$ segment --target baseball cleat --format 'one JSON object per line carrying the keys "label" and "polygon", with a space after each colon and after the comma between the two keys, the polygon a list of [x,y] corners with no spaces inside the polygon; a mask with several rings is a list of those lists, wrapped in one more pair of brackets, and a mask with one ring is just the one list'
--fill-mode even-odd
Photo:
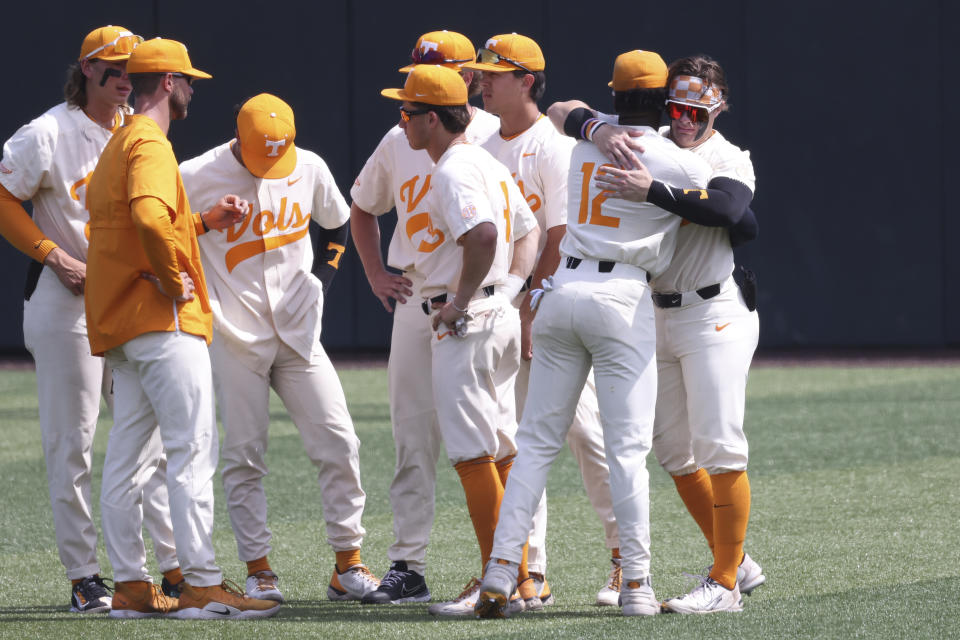
{"label": "baseball cleat", "polygon": [[367,594],[377,589],[380,584],[379,579],[374,576],[364,564],[350,566],[344,573],[339,573],[335,565],[332,577],[327,590],[327,598],[333,601],[360,600]]}
{"label": "baseball cleat", "polygon": [[178,598],[172,598],[163,593],[161,586],[145,581],[124,581],[115,583],[115,593],[112,599],[112,607],[108,615],[115,618],[124,618],[173,617],[179,606]]}
{"label": "baseball cleat", "polygon": [[543,609],[543,604],[539,596],[539,592],[536,584],[531,575],[517,586],[516,599],[524,604],[521,609],[518,605],[520,603],[515,604],[512,598],[510,605],[511,609],[511,613],[525,611],[538,611]]}
{"label": "baseball cleat", "polygon": [[181,587],[181,596],[179,600],[179,610],[172,614],[172,617],[183,619],[231,620],[270,617],[276,614],[280,608],[280,603],[268,600],[252,598],[244,594],[232,583],[225,581],[219,585],[204,587],[196,587],[184,581]]}
{"label": "baseball cleat", "polygon": [[761,566],[748,555],[744,551],[744,557],[737,569],[737,580],[741,595],[749,595],[758,587],[764,584],[766,579]]}
{"label": "baseball cleat", "polygon": [[549,584],[546,580],[544,574],[534,572],[530,572],[530,577],[533,581],[542,606],[549,606],[554,604],[555,600]]}
{"label": "baseball cleat", "polygon": [[80,582],[72,586],[70,611],[76,613],[93,613],[106,612],[111,609],[112,600],[107,587],[102,578],[97,574],[83,578]]}
{"label": "baseball cleat", "polygon": [[664,611],[686,614],[703,614],[728,611],[729,612],[738,612],[743,610],[741,594],[738,586],[735,582],[733,589],[728,589],[718,583],[710,577],[698,576],[690,576],[697,578],[701,583],[686,595],[666,600],[663,604]]}
{"label": "baseball cleat", "polygon": [[[517,588],[518,565],[504,560],[491,558],[486,567],[484,576],[474,608],[474,612],[477,618],[501,618],[508,617],[513,613],[510,601]],[[524,582],[531,583],[528,591],[536,597],[532,589],[532,582],[528,580]],[[524,600],[521,595],[517,595],[517,600],[522,604]]]}
{"label": "baseball cleat", "polygon": [[623,616],[651,616],[660,612],[660,604],[655,597],[649,577],[639,580],[628,581],[622,586],[619,597]]}
{"label": "baseball cleat", "polygon": [[163,594],[170,598],[179,598],[180,593],[180,589],[183,583],[182,581],[178,583],[174,584],[167,577],[163,577],[160,587]]}
{"label": "baseball cleat", "polygon": [[284,598],[278,587],[278,577],[273,571],[259,571],[247,577],[245,587],[245,594],[252,598],[274,601],[280,603],[284,603]]}
{"label": "baseball cleat", "polygon": [[419,602],[428,602],[431,596],[423,575],[408,569],[406,561],[394,561],[376,589],[365,594],[361,599],[361,604],[375,604]]}
{"label": "baseball cleat", "polygon": [[[741,595],[749,595],[757,588],[765,583],[766,579],[761,566],[756,562],[744,551],[743,558],[737,570],[737,581]],[[706,568],[705,573],[707,576],[711,573],[713,566],[712,564]]]}
{"label": "baseball cleat", "polygon": [[443,617],[475,617],[474,609],[478,598],[481,583],[474,577],[467,584],[459,596],[453,600],[444,602],[435,603],[428,608],[428,612],[432,615]]}
{"label": "baseball cleat", "polygon": [[621,588],[622,576],[621,564],[619,558],[611,558],[611,570],[607,581],[603,588],[598,592],[596,599],[596,606],[619,606],[619,600]]}

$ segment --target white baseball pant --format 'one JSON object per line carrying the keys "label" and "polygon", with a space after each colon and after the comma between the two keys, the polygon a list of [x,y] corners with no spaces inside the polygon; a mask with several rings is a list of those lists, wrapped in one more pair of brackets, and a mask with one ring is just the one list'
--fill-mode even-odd
{"label": "white baseball pant", "polygon": [[[24,331],[25,345],[35,360],[40,425],[57,546],[68,579],[78,579],[100,572],[96,551],[98,534],[91,512],[92,446],[99,413],[101,396],[112,409],[111,378],[103,358],[92,356],[87,335],[83,295],[75,296],[61,284],[53,270],[44,268],[29,302],[24,302]],[[166,462],[164,457],[144,488],[146,502],[144,507],[145,523],[154,543],[155,556],[162,572],[174,568],[177,561],[167,499],[165,472]]]}
{"label": "white baseball pant", "polygon": [[[619,535],[610,495],[609,476],[593,376],[589,375],[576,407],[574,418],[566,440],[581,472],[588,498],[604,528],[606,548],[611,549],[619,547]],[[530,370],[530,361],[521,361],[516,383],[517,412],[521,420],[528,390]],[[547,557],[534,556],[532,548],[527,560],[531,571],[544,573]],[[534,520],[536,526],[539,514]]]}
{"label": "white baseball pant", "polygon": [[309,362],[278,338],[272,340],[276,355],[268,372],[260,374],[246,367],[216,332],[210,350],[217,400],[224,429],[222,478],[231,522],[237,542],[239,559],[246,562],[264,557],[271,551],[271,533],[267,526],[267,505],[262,480],[268,471],[265,459],[268,441],[270,387],[276,391],[299,432],[308,457],[317,468],[328,542],[335,551],[359,549],[365,532],[360,523],[366,496],[360,485],[359,445],[337,373],[321,345],[316,344]]}
{"label": "white baseball pant", "polygon": [[443,443],[435,408],[432,385],[431,318],[422,311],[420,291],[424,277],[408,271],[405,276],[411,279],[413,293],[405,304],[395,303],[389,360],[387,367],[391,420],[396,453],[395,471],[390,487],[390,503],[393,515],[394,543],[387,549],[390,561],[406,561],[408,568],[423,575],[426,569],[426,551],[434,519],[436,468]]}
{"label": "white baseball pant", "polygon": [[653,442],[654,453],[665,470],[673,476],[687,475],[702,467],[711,474],[747,470],[748,446],[743,427],[747,377],[753,354],[758,344],[759,330],[758,314],[748,310],[735,283],[730,277],[718,296],[683,307],[656,309],[658,374],[659,381]]}
{"label": "white baseball pant", "polygon": [[116,581],[151,580],[146,570],[142,525],[141,499],[143,488],[165,450],[167,457],[167,483],[177,556],[185,578],[192,586],[212,586],[222,583],[222,573],[215,563],[212,540],[213,518],[213,476],[216,470],[218,442],[209,355],[204,338],[180,332],[148,332],[106,352],[107,362],[113,372],[114,390],[114,425],[110,433],[104,467],[101,497],[101,507],[104,538]]}
{"label": "white baseball pant", "polygon": [[534,511],[545,486],[549,467],[563,445],[591,366],[594,370],[614,511],[619,527],[624,580],[641,580],[650,574],[649,489],[646,460],[651,444],[656,386],[654,313],[644,271],[618,262],[610,273],[599,273],[596,261],[583,260],[577,270],[561,268],[555,276],[555,290],[544,295],[533,329],[535,349],[524,416],[517,435],[519,452],[507,483],[494,542],[493,556],[519,563]]}
{"label": "white baseball pant", "polygon": [[516,411],[513,385],[519,364],[519,313],[500,293],[489,297],[476,297],[468,307],[471,317],[465,337],[458,337],[443,324],[431,336],[433,390],[437,414],[450,464],[486,456],[499,460],[517,454],[514,436],[516,429]]}

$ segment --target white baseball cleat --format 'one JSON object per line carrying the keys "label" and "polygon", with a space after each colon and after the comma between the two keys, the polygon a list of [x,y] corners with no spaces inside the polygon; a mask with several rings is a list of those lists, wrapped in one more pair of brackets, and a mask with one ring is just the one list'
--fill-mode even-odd
{"label": "white baseball cleat", "polygon": [[663,604],[664,610],[685,614],[703,614],[719,612],[739,612],[743,609],[739,586],[735,583],[733,589],[728,589],[718,583],[710,577],[698,576],[690,576],[699,579],[701,583],[686,595],[666,600]]}
{"label": "white baseball cleat", "polygon": [[623,616],[647,616],[656,615],[660,610],[660,604],[657,600],[652,588],[649,576],[640,580],[628,580],[622,585],[619,597]]}
{"label": "white baseball cleat", "polygon": [[480,590],[480,582],[474,577],[467,584],[459,596],[453,600],[444,602],[435,603],[428,608],[428,613],[441,617],[469,617],[471,618],[475,616],[474,610]]}
{"label": "white baseball cleat", "polygon": [[619,558],[611,558],[611,563],[612,567],[606,584],[598,593],[596,599],[596,606],[618,606],[620,596],[622,577],[621,567]]}
{"label": "white baseball cleat", "polygon": [[555,600],[548,582],[543,574],[535,572],[530,572],[530,577],[533,581],[535,589],[543,607],[549,606],[554,604]]}
{"label": "white baseball cleat", "polygon": [[245,593],[248,597],[264,600],[269,600],[281,603],[285,601],[283,596],[278,587],[278,577],[273,571],[261,571],[247,577],[245,587]]}
{"label": "white baseball cleat", "polygon": [[[491,558],[486,567],[484,576],[474,608],[474,612],[477,618],[500,618],[507,617],[513,613],[512,608],[508,606],[517,586],[518,564],[495,558]],[[518,595],[517,599],[521,604],[525,601]]]}
{"label": "white baseball cleat", "polygon": [[[755,561],[744,551],[742,560],[737,570],[737,581],[741,595],[749,595],[758,587],[764,584],[766,579],[761,566]],[[712,564],[706,568],[705,573],[707,576],[711,573],[713,566]]]}
{"label": "white baseball cleat", "polygon": [[740,593],[744,595],[750,595],[754,589],[764,584],[766,579],[761,566],[748,555],[744,551],[744,556],[737,570],[737,580]]}
{"label": "white baseball cleat", "polygon": [[365,565],[359,564],[351,567],[343,573],[339,573],[335,565],[333,574],[327,590],[327,598],[334,601],[361,600],[366,594],[376,590],[380,583],[379,579],[371,573]]}

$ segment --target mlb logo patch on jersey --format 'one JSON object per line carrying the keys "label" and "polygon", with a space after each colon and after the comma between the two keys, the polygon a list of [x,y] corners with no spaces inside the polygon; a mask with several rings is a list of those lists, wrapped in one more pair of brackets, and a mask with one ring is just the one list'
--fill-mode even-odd
{"label": "mlb logo patch on jersey", "polygon": [[1,161],[0,164],[0,173],[7,174],[12,174],[14,170],[7,168]]}
{"label": "mlb logo patch on jersey", "polygon": [[471,220],[475,218],[477,214],[476,207],[472,204],[464,206],[461,213],[463,220]]}

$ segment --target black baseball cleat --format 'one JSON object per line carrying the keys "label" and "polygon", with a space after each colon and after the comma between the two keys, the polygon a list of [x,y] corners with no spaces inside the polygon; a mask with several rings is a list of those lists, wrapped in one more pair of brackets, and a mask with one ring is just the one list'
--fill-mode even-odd
{"label": "black baseball cleat", "polygon": [[164,576],[161,583],[161,590],[164,595],[171,598],[179,598],[181,589],[182,583],[173,584]]}
{"label": "black baseball cleat", "polygon": [[361,604],[394,604],[412,602],[428,602],[431,596],[423,576],[413,571],[408,569],[405,561],[394,561],[377,589],[364,595],[361,600]]}
{"label": "black baseball cleat", "polygon": [[84,578],[72,587],[70,612],[79,613],[90,613],[107,612],[111,609],[112,599],[109,593],[109,589],[102,578],[98,575],[93,575]]}

